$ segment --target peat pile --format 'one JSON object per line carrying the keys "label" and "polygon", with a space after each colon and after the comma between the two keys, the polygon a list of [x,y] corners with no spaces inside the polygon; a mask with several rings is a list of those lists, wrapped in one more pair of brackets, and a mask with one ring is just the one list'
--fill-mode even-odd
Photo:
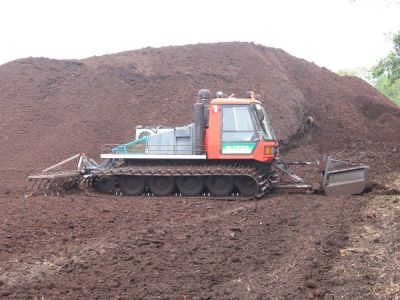
{"label": "peat pile", "polygon": [[283,149],[297,147],[297,152],[312,157],[317,153],[340,152],[343,157],[358,157],[369,164],[384,159],[392,168],[399,169],[399,163],[395,156],[399,149],[400,133],[400,109],[380,93],[363,81],[354,77],[340,77],[326,69],[292,56],[281,50],[248,43],[221,43],[159,48],[148,48],[81,60],[55,60],[43,58],[27,58],[8,63],[0,66],[0,102],[2,115],[0,119],[0,152],[4,154],[0,169],[7,170],[36,170],[79,152],[86,152],[97,160],[101,144],[123,142],[132,138],[135,125],[182,125],[192,122],[195,97],[199,88],[208,88],[213,92],[220,90],[230,93],[242,94],[248,90],[253,90],[262,95],[266,109],[270,112],[276,133],[282,141]]}
{"label": "peat pile", "polygon": [[[0,165],[0,218],[2,225],[0,232],[0,299],[74,299],[91,298],[152,299],[156,298],[177,299],[327,299],[340,298],[343,284],[348,278],[332,271],[332,266],[340,262],[340,251],[353,246],[349,243],[353,226],[375,228],[376,214],[363,217],[359,210],[368,200],[371,194],[347,197],[276,193],[257,201],[217,201],[210,199],[139,197],[91,197],[84,194],[73,194],[60,197],[34,197],[25,199],[22,192],[14,191],[26,173],[43,168],[75,153],[85,151],[96,160],[101,144],[122,142],[132,138],[135,124],[183,125],[191,122],[193,106],[198,89],[207,87],[214,92],[218,90],[241,93],[251,89],[263,95],[265,108],[273,115],[273,125],[286,150],[283,156],[312,158],[319,154],[330,152],[337,157],[357,160],[373,165],[375,179],[390,170],[399,171],[400,109],[359,78],[340,77],[327,70],[278,50],[246,43],[226,43],[220,44],[144,49],[78,61],[61,61],[39,58],[19,60],[0,66],[0,151],[3,155]],[[373,273],[358,273],[361,268],[355,268],[354,287],[368,287],[368,296],[375,278]],[[357,253],[357,258],[364,261],[369,252]],[[385,245],[385,238],[378,243],[371,239],[371,246]],[[2,189],[10,189],[10,195],[2,195]]]}

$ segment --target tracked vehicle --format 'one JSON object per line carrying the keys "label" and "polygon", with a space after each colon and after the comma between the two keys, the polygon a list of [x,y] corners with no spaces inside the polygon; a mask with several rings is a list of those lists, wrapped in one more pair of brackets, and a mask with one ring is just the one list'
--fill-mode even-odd
{"label": "tracked vehicle", "polygon": [[[361,193],[365,187],[369,168],[363,165],[352,165],[348,163],[327,158],[325,167],[322,171],[321,181],[317,184],[310,184],[289,170],[289,164],[311,164],[311,162],[292,162],[284,161],[279,158],[279,143],[272,128],[268,117],[259,98],[252,92],[247,92],[246,97],[238,98],[234,95],[228,96],[219,91],[213,100],[208,90],[200,90],[194,108],[194,123],[180,127],[138,126],[136,130],[136,139],[123,145],[104,145],[101,156],[105,160],[100,164],[82,154],[76,155],[37,174],[32,174],[28,178],[32,183],[30,194],[43,193],[57,193],[80,186],[92,192],[103,194],[168,196],[172,195],[195,196],[204,196],[222,198],[238,197],[249,198],[259,198],[276,188],[292,188],[310,191],[323,191],[328,194],[354,194]],[[71,171],[54,171],[73,160],[77,160],[76,169]],[[286,176],[292,182],[281,182],[282,175]]]}

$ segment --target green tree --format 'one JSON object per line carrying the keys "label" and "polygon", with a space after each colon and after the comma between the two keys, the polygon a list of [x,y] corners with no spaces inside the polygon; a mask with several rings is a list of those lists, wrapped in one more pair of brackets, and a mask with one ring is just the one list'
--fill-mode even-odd
{"label": "green tree", "polygon": [[400,105],[400,80],[397,80],[393,82],[395,83],[390,83],[388,77],[384,74],[382,74],[376,79],[374,84],[377,89],[394,102],[398,105]]}
{"label": "green tree", "polygon": [[387,56],[380,60],[378,64],[371,69],[371,72],[374,79],[373,83],[375,87],[389,98],[399,105],[400,105],[400,32],[399,32],[393,36],[392,40],[393,44],[393,48]]}
{"label": "green tree", "polygon": [[394,35],[392,40],[393,42],[393,48],[387,56],[380,60],[378,64],[372,68],[372,74],[375,79],[377,79],[384,75],[387,77],[388,83],[389,85],[393,85],[396,81],[400,79],[400,31]]}
{"label": "green tree", "polygon": [[400,106],[400,32],[392,36],[393,48],[388,55],[380,60],[378,64],[370,69],[363,68],[347,69],[342,69],[337,72],[339,75],[343,76],[347,75],[360,77],[372,85],[394,102]]}

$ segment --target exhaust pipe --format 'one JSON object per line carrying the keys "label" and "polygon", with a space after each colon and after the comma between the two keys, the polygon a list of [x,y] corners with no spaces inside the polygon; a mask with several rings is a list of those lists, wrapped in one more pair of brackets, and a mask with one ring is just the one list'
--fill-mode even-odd
{"label": "exhaust pipe", "polygon": [[195,129],[194,136],[194,154],[200,155],[205,153],[205,147],[204,143],[205,137],[206,115],[205,109],[211,98],[211,94],[209,90],[203,89],[198,91],[198,101],[195,103],[194,108]]}

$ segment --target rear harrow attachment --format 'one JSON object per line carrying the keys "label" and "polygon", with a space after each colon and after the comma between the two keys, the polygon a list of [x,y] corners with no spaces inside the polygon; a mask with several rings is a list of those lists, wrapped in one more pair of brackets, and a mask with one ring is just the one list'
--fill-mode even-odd
{"label": "rear harrow attachment", "polygon": [[[40,195],[50,196],[51,195],[59,195],[73,190],[78,188],[83,178],[85,160],[87,160],[85,154],[77,154],[61,162],[46,169],[39,173],[33,174],[28,176],[28,184],[25,190],[25,197]],[[74,160],[77,160],[76,169],[69,171],[52,171]]]}
{"label": "rear harrow attachment", "polygon": [[68,172],[61,172],[50,174],[42,175],[44,174],[31,175],[29,179],[29,183],[30,183],[26,189],[25,194],[26,197],[37,195],[43,195],[47,196],[54,195],[59,195],[73,190],[78,188],[82,178],[81,174],[77,172],[70,171]]}

